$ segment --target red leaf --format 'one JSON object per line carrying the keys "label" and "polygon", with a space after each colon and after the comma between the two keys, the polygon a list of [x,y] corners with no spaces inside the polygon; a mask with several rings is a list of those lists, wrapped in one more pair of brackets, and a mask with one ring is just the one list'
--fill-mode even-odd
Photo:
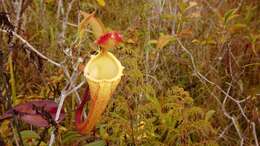
{"label": "red leaf", "polygon": [[78,129],[82,126],[80,126],[82,122],[81,120],[82,116],[82,112],[84,108],[84,106],[87,102],[88,101],[90,100],[90,96],[89,87],[87,88],[86,89],[83,96],[82,100],[80,104],[77,108],[75,118],[76,126]]}
{"label": "red leaf", "polygon": [[[33,125],[37,127],[46,127],[50,126],[47,120],[41,114],[37,113],[34,107],[40,108],[49,113],[52,119],[54,120],[55,118],[56,113],[57,109],[58,106],[56,102],[49,100],[39,100],[37,101],[31,101],[27,103],[21,104],[18,105],[4,113],[0,118],[0,122],[1,121],[5,119],[11,118],[16,115],[15,114],[19,115],[16,117],[19,118],[23,121],[29,124]],[[59,119],[57,122],[59,122],[63,120],[65,116],[65,113],[63,109],[62,110]]]}

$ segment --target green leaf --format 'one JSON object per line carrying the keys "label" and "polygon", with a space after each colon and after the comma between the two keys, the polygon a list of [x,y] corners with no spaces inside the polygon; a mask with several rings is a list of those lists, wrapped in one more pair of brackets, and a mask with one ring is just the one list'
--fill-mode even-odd
{"label": "green leaf", "polygon": [[182,1],[178,3],[178,5],[180,9],[181,12],[185,12],[186,8],[188,8],[189,4],[186,2],[182,2]]}
{"label": "green leaf", "polygon": [[[24,145],[27,146],[35,145],[40,138],[40,137],[36,132],[29,130],[25,130],[20,132]],[[47,145],[43,142],[41,142],[41,145],[43,146]]]}
{"label": "green leaf", "polygon": [[146,98],[154,105],[158,112],[160,112],[161,106],[159,101],[156,97],[152,96],[146,95]]}
{"label": "green leaf", "polygon": [[241,128],[239,122],[238,123],[237,119],[234,118],[234,125],[236,128],[236,130],[241,132]]}
{"label": "green leaf", "polygon": [[39,139],[40,137],[36,132],[29,130],[25,130],[20,132],[21,134],[21,136],[23,140],[30,139]]}
{"label": "green leaf", "polygon": [[99,5],[103,7],[105,6],[105,0],[96,0]]}
{"label": "green leaf", "polygon": [[238,16],[240,15],[235,14],[237,11],[237,9],[231,9],[225,13],[224,16],[224,25],[225,25],[231,20],[237,17]]}
{"label": "green leaf", "polygon": [[104,140],[98,140],[96,141],[95,141],[85,145],[83,146],[106,146],[106,144]]}
{"label": "green leaf", "polygon": [[244,18],[246,24],[249,24],[250,22],[251,21],[256,17],[257,13],[257,6],[249,6],[248,5],[246,14]]}
{"label": "green leaf", "polygon": [[63,137],[63,140],[62,141],[64,144],[67,143],[74,141],[82,136],[77,132],[75,131],[69,131],[65,133]]}
{"label": "green leaf", "polygon": [[149,39],[148,44],[157,44],[159,42],[156,40],[150,40]]}
{"label": "green leaf", "polygon": [[205,118],[206,121],[208,121],[212,118],[215,113],[215,110],[211,110],[207,112]]}
{"label": "green leaf", "polygon": [[106,132],[105,126],[108,126],[103,124],[101,126],[100,124],[99,130],[100,136],[103,137],[105,136]]}

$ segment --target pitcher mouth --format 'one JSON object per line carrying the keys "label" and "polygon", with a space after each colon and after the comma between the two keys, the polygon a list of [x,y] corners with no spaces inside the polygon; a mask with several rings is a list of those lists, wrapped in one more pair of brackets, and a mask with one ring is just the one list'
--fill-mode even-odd
{"label": "pitcher mouth", "polygon": [[87,64],[84,70],[84,76],[89,79],[90,79],[95,82],[110,82],[115,80],[119,78],[123,75],[123,70],[124,68],[119,61],[112,53],[106,52],[100,52],[96,55],[92,55],[90,60]]}

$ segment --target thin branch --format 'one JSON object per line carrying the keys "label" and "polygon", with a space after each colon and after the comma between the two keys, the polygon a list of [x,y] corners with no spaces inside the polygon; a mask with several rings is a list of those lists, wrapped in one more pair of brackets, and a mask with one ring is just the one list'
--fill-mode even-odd
{"label": "thin branch", "polygon": [[195,61],[193,56],[189,50],[185,48],[181,41],[176,37],[177,42],[179,43],[181,47],[189,56],[191,60],[194,73],[196,74],[202,79],[211,84],[221,91],[224,95],[228,97],[237,104],[242,114],[247,121],[248,123],[249,121],[249,120],[245,113],[240,104],[242,102],[240,101],[235,99],[224,91],[220,86],[206,78],[206,77],[199,72],[196,66]]}
{"label": "thin branch", "polygon": [[146,74],[146,76],[147,76],[154,80],[157,84],[159,89],[161,90],[162,89],[162,85],[161,84],[156,77],[153,76],[149,74]]}
{"label": "thin branch", "polygon": [[15,22],[16,30],[15,29],[16,33],[19,29],[19,25],[21,18],[21,14],[22,16],[21,12],[22,10],[23,0],[19,0],[21,1],[15,1],[14,3],[14,7],[18,9],[14,9],[16,10],[16,20]]}
{"label": "thin branch", "polygon": [[[243,146],[244,142],[244,139],[240,130],[238,126],[238,125],[237,121],[235,117],[230,115],[226,110],[225,107],[226,101],[227,103],[228,96],[225,96],[222,106],[222,111],[223,111],[225,116],[231,120],[232,120],[233,125],[235,128],[237,132],[240,139],[240,146]],[[229,84],[229,87],[226,93],[229,94],[230,90],[232,86],[232,84]]]}
{"label": "thin branch", "polygon": [[14,123],[11,123],[11,125],[12,131],[14,136],[13,136],[16,146],[20,146],[18,138],[16,133],[17,133],[14,126]]}
{"label": "thin branch", "polygon": [[252,127],[253,131],[253,134],[256,146],[259,146],[257,135],[255,124],[254,122],[251,122]]}
{"label": "thin branch", "polygon": [[[242,100],[238,100],[229,95],[229,93],[228,93],[221,88],[220,86],[206,78],[206,77],[199,72],[196,66],[194,58],[190,51],[186,48],[184,46],[177,36],[176,39],[179,44],[184,51],[186,53],[187,53],[190,58],[192,65],[193,71],[197,77],[201,80],[203,80],[210,84],[214,86],[225,95],[225,99],[229,98],[231,100],[237,105],[242,115],[247,122],[252,125],[252,129],[254,134],[254,139],[257,146],[259,146],[258,141],[258,139],[256,133],[255,123],[250,121],[240,103],[241,103],[247,100],[247,98]],[[240,133],[236,123],[236,119],[228,114],[224,112],[225,116],[232,120],[236,129],[241,140],[240,144],[242,145],[244,144],[244,140],[241,133]]]}
{"label": "thin branch", "polygon": [[[61,111],[64,102],[66,97],[72,93],[76,91],[85,84],[86,81],[84,81],[86,80],[82,81],[79,85],[72,89],[68,90],[66,90],[66,86],[65,86],[64,90],[65,88],[64,92],[63,90],[60,97],[60,99],[57,111],[55,117],[55,121],[58,121]],[[52,146],[55,140],[55,130],[52,130],[51,133],[51,137],[49,142],[49,146]]]}
{"label": "thin branch", "polygon": [[86,83],[85,79],[84,81],[83,81],[75,87],[67,92],[64,96],[66,97],[72,93],[76,91]]}
{"label": "thin branch", "polygon": [[224,137],[224,135],[229,128],[233,125],[233,122],[232,122],[228,125],[227,125],[219,135],[218,138],[219,139]]}
{"label": "thin branch", "polygon": [[[15,32],[12,32],[15,37],[16,37],[25,44],[30,48],[28,49],[30,49],[42,58],[46,60],[52,64],[53,64],[58,67],[62,67],[60,66],[62,65],[56,62],[44,55],[36,49],[26,40],[21,36]],[[0,29],[0,31],[7,33],[9,33],[5,30]]]}
{"label": "thin branch", "polygon": [[76,0],[72,0],[68,5],[67,11],[65,15],[64,14],[64,4],[62,0],[59,1],[59,6],[57,7],[61,7],[62,17],[63,17],[62,20],[63,18],[62,23],[62,29],[58,36],[59,36],[59,40],[58,41],[60,45],[63,45],[65,42],[65,33],[67,28],[68,18],[69,20],[69,15],[72,9],[72,7],[74,3]]}
{"label": "thin branch", "polygon": [[62,3],[63,0],[59,0],[58,3],[57,16],[56,15],[57,19],[59,19],[61,10],[62,10],[62,13],[64,11],[62,5],[63,1]]}

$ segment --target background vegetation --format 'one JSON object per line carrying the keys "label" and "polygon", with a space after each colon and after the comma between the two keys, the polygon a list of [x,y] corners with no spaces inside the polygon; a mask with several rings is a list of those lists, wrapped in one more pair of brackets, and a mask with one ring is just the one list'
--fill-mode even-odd
{"label": "background vegetation", "polygon": [[[212,145],[234,146],[238,145],[257,146],[260,135],[260,31],[260,0],[254,0],[105,0],[70,0],[66,1],[58,0],[0,0],[0,12],[7,12],[11,22],[15,27],[15,32],[22,37],[23,41],[15,36],[13,42],[8,44],[8,36],[1,25],[0,42],[0,76],[0,111],[1,115],[14,105],[36,99],[50,99],[58,102],[63,94],[85,82],[82,72],[82,68],[89,58],[98,48],[94,43],[94,38],[89,27],[86,31],[83,42],[78,46],[74,45],[79,35],[77,26],[82,19],[79,12],[84,11],[89,13],[96,11],[95,16],[101,19],[107,28],[121,32],[124,37],[124,43],[120,46],[111,50],[125,66],[124,76],[99,124],[91,135],[83,136],[75,131],[74,112],[78,104],[78,99],[83,93],[84,85],[72,94],[66,97],[64,104],[66,115],[65,119],[59,126],[56,135],[55,145],[146,145]],[[0,127],[1,145],[36,145],[41,138],[41,145],[49,144],[51,130],[44,135],[40,134],[45,128],[35,128],[14,118],[2,122]],[[48,62],[32,50],[26,41],[43,54],[56,61],[60,66]]]}

